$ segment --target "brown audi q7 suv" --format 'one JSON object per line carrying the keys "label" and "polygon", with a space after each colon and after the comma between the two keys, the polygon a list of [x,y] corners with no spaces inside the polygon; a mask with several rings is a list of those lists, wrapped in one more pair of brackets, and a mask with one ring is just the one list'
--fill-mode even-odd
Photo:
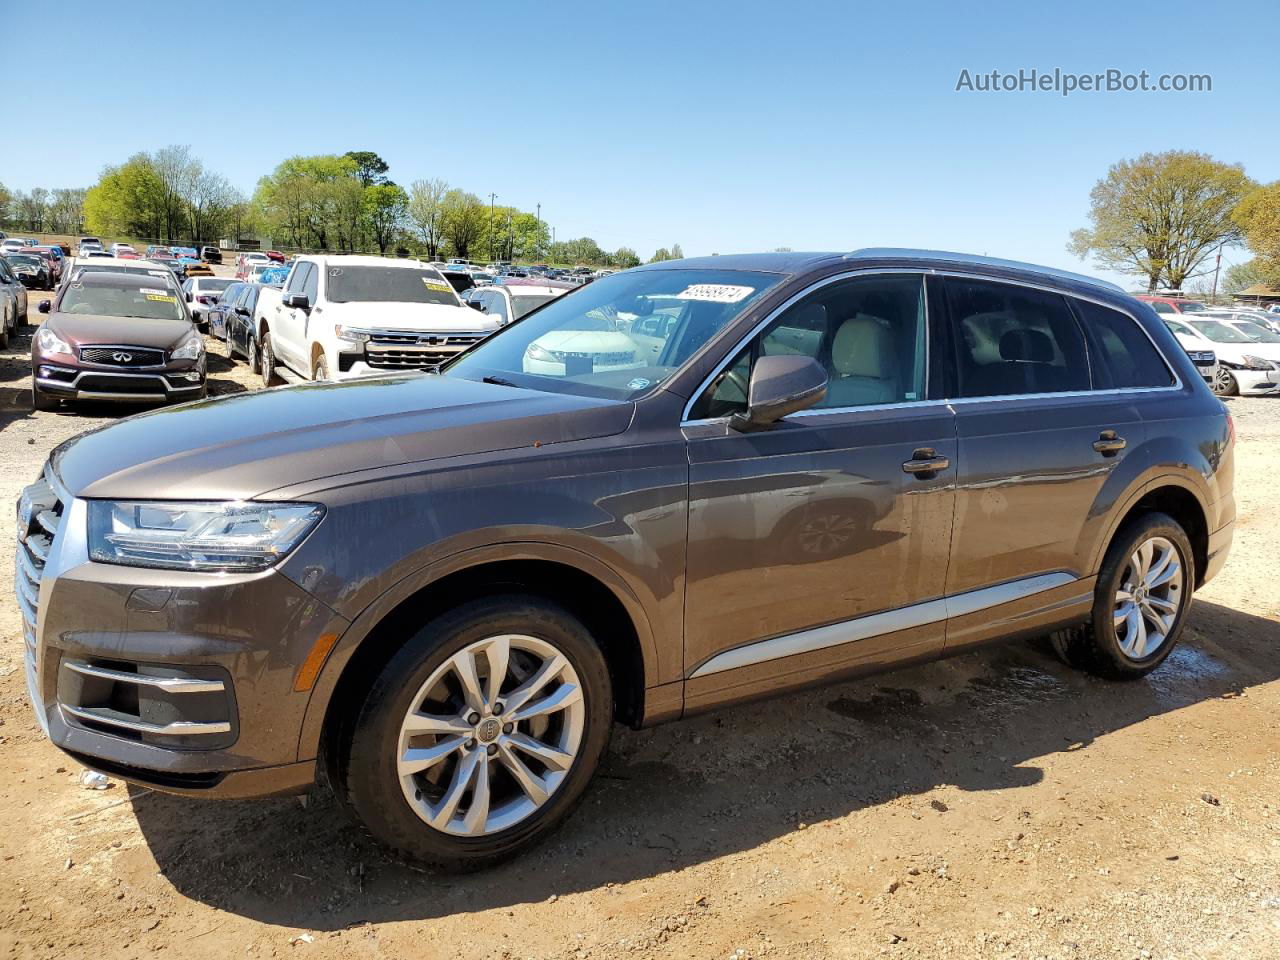
{"label": "brown audi q7 suv", "polygon": [[379,839],[411,856],[454,867],[487,864],[520,850],[563,820],[583,794],[616,722],[647,725],[748,698],[943,656],[1011,638],[1046,634],[1067,663],[1122,681],[1159,667],[1178,639],[1194,592],[1223,566],[1233,531],[1231,418],[1150,308],[1105,282],[1025,264],[930,251],[871,249],[853,253],[728,256],[661,263],[611,275],[554,300],[432,373],[276,389],[145,413],[62,444],[18,503],[17,585],[32,705],[52,741],[86,766],[168,791],[218,798],[301,792],[321,775]]}
{"label": "brown audi q7 suv", "polygon": [[161,402],[204,397],[206,389],[206,361],[203,342],[179,291],[170,280],[139,272],[83,272],[61,286],[53,300],[41,301],[37,309],[48,316],[32,340],[32,402],[35,410],[56,410],[61,400],[101,400],[135,402]]}

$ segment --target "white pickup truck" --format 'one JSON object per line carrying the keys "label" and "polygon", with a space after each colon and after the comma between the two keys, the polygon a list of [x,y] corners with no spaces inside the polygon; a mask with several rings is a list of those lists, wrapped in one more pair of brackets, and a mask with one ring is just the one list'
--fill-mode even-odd
{"label": "white pickup truck", "polygon": [[294,263],[281,290],[262,288],[254,316],[256,341],[251,350],[268,386],[281,377],[290,380],[341,380],[405,370],[427,370],[457,354],[498,328],[500,320],[466,307],[439,271],[420,261],[355,255],[301,256]]}

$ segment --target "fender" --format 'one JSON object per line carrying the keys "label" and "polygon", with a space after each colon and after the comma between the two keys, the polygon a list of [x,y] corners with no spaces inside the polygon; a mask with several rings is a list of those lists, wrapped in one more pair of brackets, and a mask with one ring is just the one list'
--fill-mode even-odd
{"label": "fender", "polygon": [[1185,474],[1166,472],[1138,481],[1110,513],[1107,524],[1093,550],[1088,571],[1092,575],[1097,575],[1106,552],[1115,534],[1134,506],[1145,496],[1154,490],[1165,487],[1176,487],[1186,490],[1194,496],[1206,519],[1206,523],[1212,533],[1212,523],[1204,488],[1201,478],[1191,471]]}
{"label": "fender", "polygon": [[298,758],[312,759],[317,755],[325,717],[333,694],[354,653],[384,618],[400,604],[424,588],[452,574],[487,563],[514,560],[544,560],[569,566],[594,578],[607,587],[625,608],[636,630],[643,658],[646,689],[658,685],[662,676],[657,644],[650,619],[639,599],[622,576],[600,560],[575,548],[543,541],[510,541],[473,548],[442,558],[404,577],[363,609],[344,633],[328,657],[312,690],[299,736]]}

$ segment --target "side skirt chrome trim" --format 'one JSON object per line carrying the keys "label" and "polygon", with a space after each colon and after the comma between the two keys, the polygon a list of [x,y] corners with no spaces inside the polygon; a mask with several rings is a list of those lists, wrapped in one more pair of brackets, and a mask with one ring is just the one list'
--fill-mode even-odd
{"label": "side skirt chrome trim", "polygon": [[781,658],[820,650],[970,614],[1075,582],[1077,578],[1063,571],[1027,578],[820,627],[749,644],[722,652],[706,661],[690,675],[692,679]]}

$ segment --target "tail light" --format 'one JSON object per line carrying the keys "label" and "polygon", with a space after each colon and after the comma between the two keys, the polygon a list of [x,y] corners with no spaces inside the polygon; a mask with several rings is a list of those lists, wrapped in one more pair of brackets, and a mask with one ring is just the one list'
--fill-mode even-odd
{"label": "tail light", "polygon": [[1229,409],[1227,409],[1226,413],[1228,432],[1228,445],[1233,445],[1235,441],[1236,434],[1235,436],[1234,420]]}

